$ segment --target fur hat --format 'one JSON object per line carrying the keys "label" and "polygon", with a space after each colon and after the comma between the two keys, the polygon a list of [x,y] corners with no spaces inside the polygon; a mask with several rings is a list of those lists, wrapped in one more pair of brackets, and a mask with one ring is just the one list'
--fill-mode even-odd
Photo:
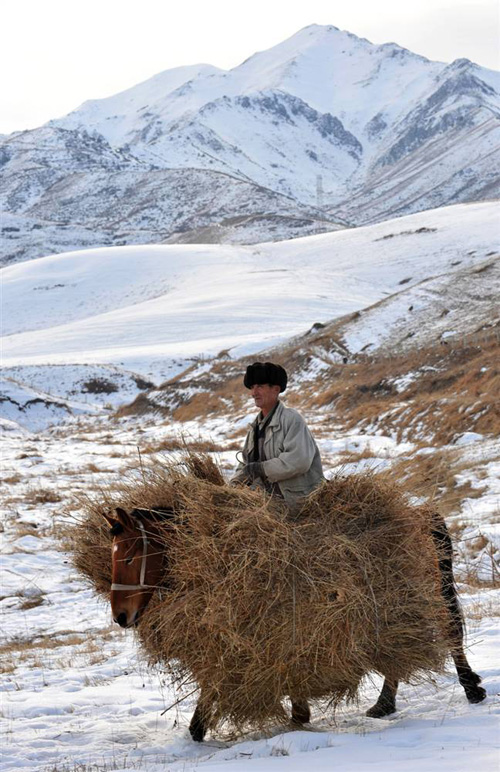
{"label": "fur hat", "polygon": [[280,385],[280,393],[285,391],[287,384],[287,374],[285,370],[282,366],[269,362],[264,363],[260,362],[256,362],[247,367],[244,379],[244,386],[249,389],[256,384]]}

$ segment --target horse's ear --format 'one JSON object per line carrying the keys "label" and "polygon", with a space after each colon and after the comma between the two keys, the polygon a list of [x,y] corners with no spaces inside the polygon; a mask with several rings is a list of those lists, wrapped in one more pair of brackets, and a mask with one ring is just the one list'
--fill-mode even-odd
{"label": "horse's ear", "polygon": [[124,509],[120,507],[116,507],[114,511],[115,516],[114,520],[119,522],[124,528],[133,527],[133,521],[130,514]]}
{"label": "horse's ear", "polygon": [[108,524],[111,528],[117,523],[117,519],[111,514],[107,512],[103,512],[102,515],[107,522]]}

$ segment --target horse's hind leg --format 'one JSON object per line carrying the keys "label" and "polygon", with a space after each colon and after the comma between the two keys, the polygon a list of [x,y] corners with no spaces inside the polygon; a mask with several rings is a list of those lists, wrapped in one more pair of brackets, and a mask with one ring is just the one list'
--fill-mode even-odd
{"label": "horse's hind leg", "polygon": [[310,722],[310,709],[308,703],[306,699],[301,699],[299,700],[292,700],[292,707],[291,712],[292,722],[298,725],[302,725]]}
{"label": "horse's hind leg", "polygon": [[202,694],[199,699],[197,704],[189,726],[189,731],[193,740],[197,742],[203,742],[212,713],[214,704],[212,699],[206,697]]}
{"label": "horse's hind leg", "polygon": [[481,677],[471,669],[463,650],[464,624],[454,580],[452,562],[452,543],[445,522],[439,515],[435,515],[432,533],[438,554],[441,583],[441,594],[445,601],[449,614],[449,636],[452,656],[454,661],[460,683],[464,690],[468,701],[472,703],[478,703],[484,700],[487,695],[485,689],[479,685],[481,681]]}
{"label": "horse's hind leg", "polygon": [[377,701],[366,713],[367,717],[381,718],[396,712],[396,697],[398,686],[398,681],[385,678],[383,686]]}
{"label": "horse's hind leg", "polygon": [[468,701],[472,703],[477,703],[481,702],[486,698],[487,694],[485,689],[479,685],[481,682],[481,677],[471,669],[461,645],[458,650],[452,651],[452,655],[458,675],[459,681],[465,692]]}
{"label": "horse's hind leg", "polygon": [[482,702],[487,696],[485,689],[480,685],[481,677],[473,671],[468,662],[463,647],[464,629],[463,620],[455,587],[452,579],[445,585],[444,578],[442,573],[442,592],[447,604],[450,615],[449,632],[451,647],[451,654],[454,661],[459,681],[465,692],[468,701],[472,703]]}

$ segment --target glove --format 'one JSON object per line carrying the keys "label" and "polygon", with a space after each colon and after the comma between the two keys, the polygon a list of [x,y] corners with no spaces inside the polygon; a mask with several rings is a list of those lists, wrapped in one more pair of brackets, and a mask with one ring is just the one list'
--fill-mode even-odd
{"label": "glove", "polygon": [[246,464],[242,471],[245,477],[248,482],[253,482],[259,478],[265,479],[265,475],[262,464],[261,462],[251,462]]}

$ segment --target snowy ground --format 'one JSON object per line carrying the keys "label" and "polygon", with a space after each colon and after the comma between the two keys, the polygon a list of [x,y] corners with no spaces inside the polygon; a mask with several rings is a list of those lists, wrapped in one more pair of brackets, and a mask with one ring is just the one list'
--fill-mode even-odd
{"label": "snowy ground", "polygon": [[[54,523],[61,519],[72,494],[113,478],[123,469],[138,467],[137,445],[143,449],[179,435],[180,426],[128,419],[115,424],[104,418],[81,418],[39,435],[13,429],[4,440],[2,540],[4,578],[2,587],[3,753],[2,770],[53,772],[121,770],[228,770],[303,770],[312,764],[318,769],[358,770],[365,763],[374,769],[437,770],[467,771],[475,765],[485,772],[497,769],[500,677],[497,617],[500,606],[500,591],[487,586],[473,587],[464,583],[464,565],[458,561],[457,570],[468,620],[468,653],[472,666],[482,675],[489,699],[479,705],[469,705],[450,666],[449,675],[436,677],[436,684],[404,685],[399,692],[397,713],[386,720],[369,719],[363,714],[375,699],[380,680],[365,685],[359,705],[345,706],[334,716],[317,705],[309,731],[270,729],[268,733],[235,738],[228,734],[211,736],[201,745],[191,742],[187,729],[194,704],[194,695],[161,716],[178,698],[160,671],[149,672],[136,654],[133,635],[112,624],[109,609],[80,581],[54,540]],[[482,489],[481,497],[467,500],[458,516],[467,526],[467,539],[486,526],[497,550],[500,546],[498,527],[499,477],[498,446],[473,436],[464,438],[461,451],[470,461],[470,475]],[[350,454],[372,454],[357,463],[382,468],[413,449],[409,444],[397,445],[391,438],[353,434],[321,440],[321,447],[329,472],[341,464],[345,469]],[[184,425],[182,431],[219,440],[219,458],[229,473],[235,454],[222,449],[233,426],[219,418],[204,426]],[[486,580],[492,565],[484,564]]]}

